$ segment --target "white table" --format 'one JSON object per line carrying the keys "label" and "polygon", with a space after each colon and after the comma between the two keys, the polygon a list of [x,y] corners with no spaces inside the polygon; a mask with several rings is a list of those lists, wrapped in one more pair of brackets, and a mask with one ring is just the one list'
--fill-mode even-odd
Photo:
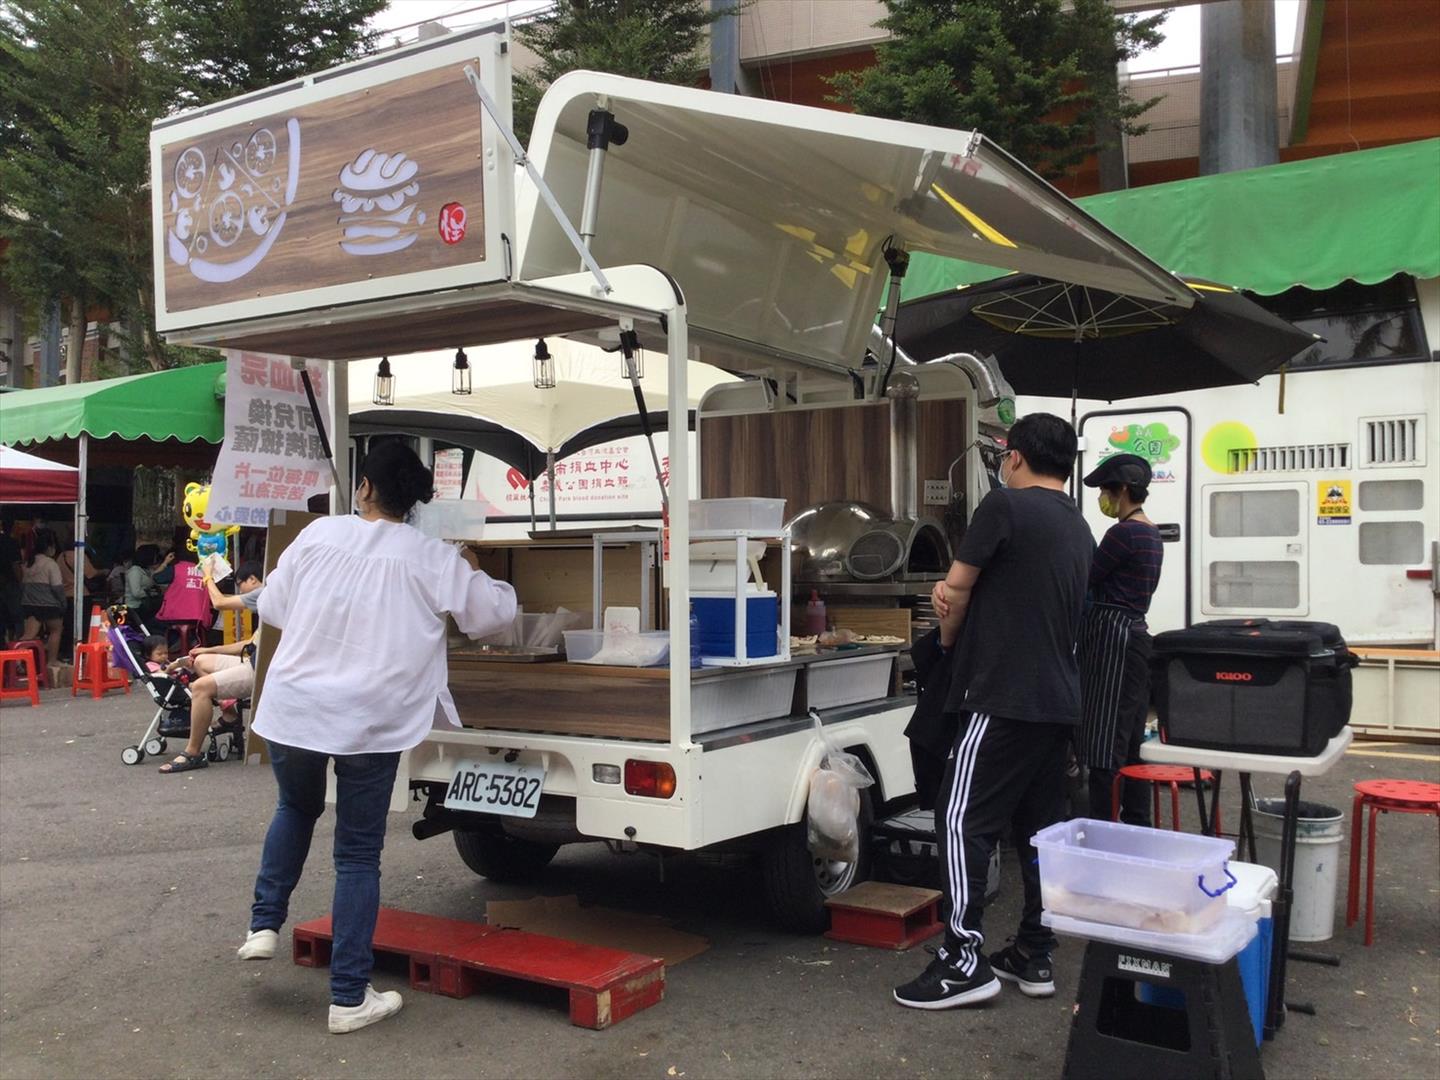
{"label": "white table", "polygon": [[[1278,893],[1274,906],[1274,941],[1264,1035],[1269,1038],[1284,1024],[1286,964],[1291,904],[1293,900],[1294,857],[1301,778],[1323,776],[1335,766],[1353,741],[1353,732],[1347,727],[1327,744],[1321,754],[1311,757],[1249,753],[1164,744],[1154,739],[1143,744],[1139,753],[1143,763],[1194,768],[1202,831],[1214,835],[1215,809],[1219,803],[1221,778],[1224,770],[1236,770],[1240,776],[1242,803],[1237,848],[1243,860],[1248,839],[1250,861],[1255,861],[1255,845],[1251,806],[1252,796],[1250,778],[1253,773],[1287,776]],[[1198,782],[1200,768],[1214,771],[1211,810],[1207,815],[1202,785]],[[1330,964],[1331,959],[1296,954],[1296,959],[1313,959]]]}

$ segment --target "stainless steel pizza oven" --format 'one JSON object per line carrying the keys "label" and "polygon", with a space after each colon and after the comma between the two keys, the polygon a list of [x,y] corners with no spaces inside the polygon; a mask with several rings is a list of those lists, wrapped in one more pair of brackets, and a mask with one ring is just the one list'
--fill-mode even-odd
{"label": "stainless steel pizza oven", "polygon": [[917,385],[913,377],[901,371],[894,376],[887,396],[890,401],[890,509],[888,513],[863,503],[848,501],[826,503],[804,509],[791,521],[795,584],[801,587],[832,586],[894,584],[896,596],[915,592],[915,584],[942,579],[951,562],[950,546],[942,525],[936,519],[919,517],[916,440]]}

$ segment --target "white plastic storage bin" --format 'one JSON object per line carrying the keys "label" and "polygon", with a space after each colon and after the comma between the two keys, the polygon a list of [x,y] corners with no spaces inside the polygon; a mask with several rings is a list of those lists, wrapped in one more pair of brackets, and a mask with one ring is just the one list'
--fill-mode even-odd
{"label": "white plastic storage bin", "polygon": [[749,531],[779,534],[783,529],[785,500],[761,498],[721,498],[715,499],[692,500],[689,505],[691,531]]}
{"label": "white plastic storage bin", "polygon": [[888,653],[816,662],[806,666],[807,689],[806,700],[809,708],[826,709],[881,699],[888,697],[894,654]]}
{"label": "white plastic storage bin", "polygon": [[776,670],[762,670],[742,675],[731,675],[693,680],[691,686],[691,731],[697,735],[756,722],[788,716],[791,712],[797,671],[793,668]]}
{"label": "white plastic storage bin", "polygon": [[1242,912],[1227,909],[1222,905],[1221,916],[1208,930],[1199,933],[1188,934],[1141,930],[1072,918],[1046,910],[1042,916],[1042,923],[1059,934],[1132,947],[1169,956],[1176,956],[1215,964],[1224,963],[1244,950],[1257,934],[1257,921]]}
{"label": "white plastic storage bin", "polygon": [[1234,841],[1089,819],[1077,819],[1044,828],[1032,838],[1039,855],[1043,907],[1052,912],[1079,920],[1174,934],[1197,934],[1213,926],[1226,912],[1225,892],[1235,882],[1226,865],[1234,850]]}
{"label": "white plastic storage bin", "polygon": [[612,633],[607,636],[603,630],[564,630],[566,657],[569,662],[614,666],[648,667],[665,665],[669,654],[670,636],[668,631],[628,634]]}

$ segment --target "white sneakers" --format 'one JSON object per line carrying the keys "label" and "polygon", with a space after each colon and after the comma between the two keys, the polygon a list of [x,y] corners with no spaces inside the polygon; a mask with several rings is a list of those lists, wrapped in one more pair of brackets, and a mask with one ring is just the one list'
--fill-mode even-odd
{"label": "white sneakers", "polygon": [[377,992],[372,985],[367,984],[363,1001],[355,1006],[342,1006],[331,1004],[329,1011],[329,1033],[347,1033],[379,1022],[400,1011],[403,1001],[401,994],[395,991]]}
{"label": "white sneakers", "polygon": [[[372,985],[367,983],[363,1000],[356,1006],[343,1006],[332,1004],[329,1009],[329,1031],[336,1034],[354,1031],[379,1022],[400,1011],[403,1001],[401,994],[395,991],[377,992]],[[278,932],[269,928],[250,932],[237,952],[239,960],[269,960],[276,954],[279,937]]]}
{"label": "white sneakers", "polygon": [[267,929],[250,931],[243,945],[237,950],[237,955],[240,960],[267,960],[273,958],[277,949],[279,936],[277,930]]}

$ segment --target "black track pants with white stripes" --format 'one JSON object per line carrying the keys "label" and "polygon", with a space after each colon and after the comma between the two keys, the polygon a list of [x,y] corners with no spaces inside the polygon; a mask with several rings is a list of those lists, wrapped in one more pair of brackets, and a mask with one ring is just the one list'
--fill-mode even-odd
{"label": "black track pants with white stripes", "polygon": [[1068,744],[1074,730],[1073,726],[1016,721],[982,714],[962,716],[956,745],[948,761],[939,796],[946,801],[936,814],[945,826],[937,830],[943,882],[950,913],[945,946],[947,957],[956,957],[967,974],[973,971],[974,959],[984,943],[982,928],[988,863],[999,836],[1009,827],[1018,856],[1024,891],[1024,909],[1016,941],[1029,952],[1051,952],[1056,941],[1041,923],[1042,910],[1036,853],[1029,840],[1036,831],[1060,820],[1063,812]]}

